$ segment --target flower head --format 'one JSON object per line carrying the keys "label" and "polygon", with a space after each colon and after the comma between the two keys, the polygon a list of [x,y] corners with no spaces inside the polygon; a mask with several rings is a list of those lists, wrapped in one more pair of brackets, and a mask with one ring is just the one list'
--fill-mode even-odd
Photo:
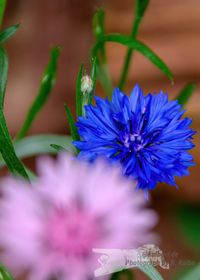
{"label": "flower head", "polygon": [[65,155],[61,155],[57,162],[50,159],[40,160],[39,165],[39,177],[32,187],[26,182],[15,179],[7,179],[3,181],[0,190],[1,194],[0,201],[0,237],[1,261],[16,275],[26,270],[30,271],[28,280],[42,280],[58,278],[64,280],[71,280],[88,279],[93,275],[94,269],[98,266],[95,254],[92,252],[92,248],[134,248],[144,243],[151,242],[153,237],[149,230],[155,225],[157,218],[156,214],[152,211],[144,208],[144,202],[143,195],[138,192],[131,194],[130,182],[121,176],[117,167],[113,167],[102,161],[98,161],[92,165],[76,160],[71,160]]}
{"label": "flower head", "polygon": [[94,161],[99,156],[104,156],[113,162],[121,162],[123,169],[123,174],[138,181],[138,187],[147,191],[154,188],[158,182],[164,182],[172,185],[176,185],[174,176],[181,176],[189,174],[187,168],[193,164],[193,157],[186,151],[195,146],[191,142],[194,131],[189,128],[192,121],[187,118],[181,119],[184,112],[181,108],[177,101],[169,101],[167,94],[161,93],[144,95],[140,87],[136,85],[129,98],[117,88],[113,91],[112,102],[96,97],[96,106],[90,105],[85,107],[86,113],[86,117],[79,117],[77,124],[81,138],[81,141],[74,142],[75,146],[80,149],[79,158],[84,158],[90,161]]}

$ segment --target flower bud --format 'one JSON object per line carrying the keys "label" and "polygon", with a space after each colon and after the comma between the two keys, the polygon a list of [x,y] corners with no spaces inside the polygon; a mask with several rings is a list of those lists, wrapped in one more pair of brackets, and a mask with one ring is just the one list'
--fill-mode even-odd
{"label": "flower bud", "polygon": [[93,89],[93,82],[90,76],[88,75],[84,75],[81,80],[81,90],[83,93],[90,94]]}

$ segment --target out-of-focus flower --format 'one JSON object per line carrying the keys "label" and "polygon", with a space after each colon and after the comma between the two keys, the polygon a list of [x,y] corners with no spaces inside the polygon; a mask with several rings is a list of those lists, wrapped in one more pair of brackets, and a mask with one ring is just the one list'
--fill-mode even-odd
{"label": "out-of-focus flower", "polygon": [[74,142],[75,146],[80,149],[79,158],[84,158],[90,161],[94,161],[99,156],[104,156],[114,162],[120,162],[123,167],[123,174],[137,180],[138,182],[138,187],[146,191],[155,187],[158,182],[164,182],[176,186],[174,176],[178,176],[189,175],[187,168],[193,164],[193,157],[186,151],[195,146],[191,142],[194,131],[189,128],[192,121],[187,118],[181,119],[184,112],[181,108],[177,101],[168,101],[168,95],[163,93],[144,95],[140,87],[136,85],[129,98],[117,88],[113,91],[112,102],[96,97],[96,106],[90,105],[85,107],[86,113],[86,117],[79,117],[77,124],[81,138],[81,141]]}
{"label": "out-of-focus flower", "polygon": [[135,248],[142,244],[152,242],[153,236],[150,230],[156,223],[157,217],[154,211],[145,208],[143,196],[140,192],[133,192],[132,183],[120,175],[119,168],[111,166],[101,160],[96,162],[92,165],[78,160],[72,160],[63,154],[56,162],[48,158],[40,161],[38,167],[39,177],[32,187],[26,182],[15,179],[5,179],[1,185],[0,212],[0,247],[2,251],[0,260],[16,275],[26,270],[30,271],[28,280],[42,280],[58,278],[60,280],[80,280],[89,279],[98,265],[95,254],[92,252],[92,248]]}

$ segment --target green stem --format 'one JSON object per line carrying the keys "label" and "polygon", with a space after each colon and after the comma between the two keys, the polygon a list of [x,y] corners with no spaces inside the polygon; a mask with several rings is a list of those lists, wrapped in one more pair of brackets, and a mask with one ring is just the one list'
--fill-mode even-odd
{"label": "green stem", "polygon": [[[143,7],[140,7],[144,4],[141,4],[141,0],[137,0],[136,2],[135,15],[134,21],[132,26],[131,37],[134,39],[136,39],[139,29],[140,23],[143,17],[143,15],[148,4],[148,1],[145,2]],[[122,70],[118,86],[122,91],[124,87],[127,79],[130,63],[133,54],[133,50],[129,48],[126,54]]]}

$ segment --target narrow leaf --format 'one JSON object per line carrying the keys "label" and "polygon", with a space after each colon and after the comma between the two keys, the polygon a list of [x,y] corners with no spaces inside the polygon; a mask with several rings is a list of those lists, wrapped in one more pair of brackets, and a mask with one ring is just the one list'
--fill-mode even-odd
{"label": "narrow leaf", "polygon": [[1,264],[0,265],[0,280],[14,280],[14,279],[4,266]]}
{"label": "narrow leaf", "polygon": [[81,81],[83,73],[83,65],[81,65],[79,70],[77,79],[76,84],[76,111],[77,117],[80,116],[82,116],[82,98],[81,85]]}
{"label": "narrow leaf", "polygon": [[143,17],[146,10],[149,4],[150,0],[137,0],[136,7],[136,17],[140,17],[141,18]]}
{"label": "narrow leaf", "polygon": [[16,155],[12,142],[6,123],[6,121],[2,111],[0,111],[0,151],[5,162],[10,171],[15,175],[25,177],[23,178],[28,179],[28,176],[23,165]]}
{"label": "narrow leaf", "polygon": [[181,280],[199,280],[200,278],[199,279],[200,275],[200,264],[197,265],[183,276],[183,277],[179,279]]}
{"label": "narrow leaf", "polygon": [[0,0],[0,26],[2,23],[4,14],[6,5],[6,0]]}
{"label": "narrow leaf", "polygon": [[3,110],[4,102],[5,91],[6,87],[8,71],[8,59],[6,54],[3,48],[0,48],[0,110]]}
{"label": "narrow leaf", "polygon": [[128,270],[124,270],[114,273],[113,274],[110,279],[111,280],[123,280],[121,279],[126,280],[124,279],[129,280],[134,280],[135,276],[134,278],[134,274],[132,270],[126,269]]}
{"label": "narrow leaf", "polygon": [[178,95],[176,99],[178,100],[179,104],[183,105],[184,106],[188,101],[196,89],[196,85],[193,83],[189,83],[185,85]]}
{"label": "narrow leaf", "polygon": [[65,105],[65,109],[69,124],[70,128],[70,130],[73,141],[76,141],[80,139],[77,129],[77,126],[76,128],[75,123],[73,117],[69,108],[65,103],[64,107]]}
{"label": "narrow leaf", "polygon": [[101,37],[100,41],[96,43],[92,50],[92,56],[96,56],[98,50],[100,45],[104,42],[113,42],[121,44],[139,52],[145,56],[162,71],[171,81],[173,81],[173,77],[172,73],[166,64],[147,46],[141,42],[132,38],[131,37],[119,34],[109,34],[102,37]]}
{"label": "narrow leaf", "polygon": [[[27,137],[24,138],[19,140],[14,143],[14,147],[18,158],[22,159],[43,154],[56,154],[56,150],[49,146],[53,143],[57,143],[55,144],[63,147],[69,152],[73,154],[75,154],[76,150],[72,143],[72,138],[69,136],[60,135],[52,134],[47,134],[43,135],[35,135]],[[0,163],[0,167],[4,166],[5,164],[1,158]]]}
{"label": "narrow leaf", "polygon": [[105,22],[105,13],[103,9],[98,9],[94,16],[93,17],[92,24],[94,36],[95,36],[97,40],[98,39],[105,33],[104,20]]}
{"label": "narrow leaf", "polygon": [[57,151],[55,152],[61,152],[65,151],[66,153],[66,149],[63,147],[59,145],[53,144],[49,145],[54,149]]}
{"label": "narrow leaf", "polygon": [[91,92],[89,97],[88,104],[91,104],[93,99],[96,86],[96,82],[97,66],[97,61],[96,57],[94,58],[92,58],[92,66],[90,74],[90,76],[93,82],[93,87],[92,92]]}
{"label": "narrow leaf", "polygon": [[[131,37],[135,40],[139,31],[139,27],[142,20],[144,16],[144,14],[148,6],[149,2],[149,0],[136,0],[136,4],[135,13],[134,19],[131,32]],[[120,77],[119,83],[118,85],[121,90],[123,90],[125,84],[128,76],[129,67],[133,52],[133,50],[132,49],[128,49],[126,54],[122,70]]]}
{"label": "narrow leaf", "polygon": [[[107,63],[106,51],[105,50],[104,42],[100,43],[99,43],[98,52],[99,53],[95,55],[96,59],[96,63],[97,75],[99,79],[100,82],[110,98],[111,98],[112,92],[112,83]],[[99,9],[96,13],[93,18],[93,32],[96,39],[97,44],[105,34],[105,13],[103,9]]]}
{"label": "narrow leaf", "polygon": [[13,36],[18,29],[20,25],[18,24],[16,25],[14,25],[0,31],[0,44],[2,44],[6,42],[9,38]]}
{"label": "narrow leaf", "polygon": [[200,207],[199,205],[195,205],[183,204],[178,208],[176,213],[175,214],[176,219],[176,223],[184,239],[184,240],[190,247],[199,252],[200,250],[200,238],[199,240],[200,224],[199,220],[200,214]]}
{"label": "narrow leaf", "polygon": [[152,280],[163,280],[163,278],[160,274],[153,266],[148,264],[146,264],[138,266],[139,271],[140,270]]}
{"label": "narrow leaf", "polygon": [[4,99],[6,86],[8,70],[8,60],[5,52],[2,47],[1,49],[0,47],[0,152],[10,171],[16,175],[18,175],[28,179],[28,176],[21,162],[17,157],[13,146],[12,140],[9,133],[4,115],[3,110]]}
{"label": "narrow leaf", "polygon": [[35,118],[46,102],[51,92],[55,82],[56,75],[57,69],[57,65],[58,57],[60,52],[60,48],[56,47],[51,50],[50,56],[50,60],[44,73],[39,91],[39,92],[29,111],[26,118],[21,130],[20,131],[17,136],[17,140],[22,138],[26,135],[32,124]]}

